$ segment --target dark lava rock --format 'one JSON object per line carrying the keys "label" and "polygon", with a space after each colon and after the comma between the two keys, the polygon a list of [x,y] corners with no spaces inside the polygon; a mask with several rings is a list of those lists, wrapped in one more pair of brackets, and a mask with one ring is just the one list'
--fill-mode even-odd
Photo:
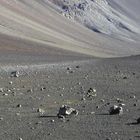
{"label": "dark lava rock", "polygon": [[76,67],[77,69],[81,67],[79,66],[78,64]]}
{"label": "dark lava rock", "polygon": [[123,108],[119,106],[114,105],[114,106],[111,107],[109,111],[110,116],[111,115],[122,114],[123,112]]}
{"label": "dark lava rock", "polygon": [[94,89],[92,88],[90,88],[87,93],[87,97],[96,97],[97,96],[95,87]]}
{"label": "dark lava rock", "polygon": [[137,74],[133,72],[132,74],[135,75]]}
{"label": "dark lava rock", "polygon": [[19,107],[19,108],[23,106],[20,104],[18,104],[17,107]]}
{"label": "dark lava rock", "polygon": [[123,78],[124,79],[128,79],[125,75]]}
{"label": "dark lava rock", "polygon": [[57,115],[59,118],[63,118],[67,116],[74,115],[78,115],[78,111],[75,109],[65,105],[62,105],[62,108],[61,106]]}
{"label": "dark lava rock", "polygon": [[132,105],[135,107],[138,105],[135,103]]}
{"label": "dark lava rock", "polygon": [[67,67],[67,70],[71,70],[71,68],[69,67]]}

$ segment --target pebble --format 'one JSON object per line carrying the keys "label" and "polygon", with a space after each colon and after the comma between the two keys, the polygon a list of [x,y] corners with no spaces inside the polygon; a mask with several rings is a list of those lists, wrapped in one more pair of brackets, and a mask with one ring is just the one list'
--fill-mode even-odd
{"label": "pebble", "polygon": [[2,92],[4,92],[3,88],[0,88],[0,92],[4,93]]}
{"label": "pebble", "polygon": [[8,94],[6,93],[4,93],[3,96],[8,96]]}
{"label": "pebble", "polygon": [[40,108],[38,108],[37,111],[38,112],[43,114],[44,113],[46,112],[42,109]]}
{"label": "pebble", "polygon": [[52,134],[53,133],[48,133],[48,136],[51,136]]}
{"label": "pebble", "polygon": [[62,97],[65,95],[61,94],[59,95]]}
{"label": "pebble", "polygon": [[81,97],[83,98],[80,100],[85,101],[86,100],[85,97]]}
{"label": "pebble", "polygon": [[109,101],[107,104],[106,102],[106,105],[110,105]]}
{"label": "pebble", "polygon": [[127,79],[126,75],[125,77],[124,75],[123,79]]}
{"label": "pebble", "polygon": [[94,112],[89,113],[92,114],[92,115],[96,113]]}
{"label": "pebble", "polygon": [[52,123],[56,121],[52,119],[51,121]]}
{"label": "pebble", "polygon": [[96,92],[96,89],[93,89],[93,92]]}
{"label": "pebble", "polygon": [[40,121],[35,124],[39,125],[37,124],[42,124],[42,122]]}
{"label": "pebble", "polygon": [[132,74],[135,75],[137,74],[133,72]]}
{"label": "pebble", "polygon": [[76,67],[77,69],[81,67],[79,66],[78,64]]}
{"label": "pebble", "polygon": [[39,90],[43,91],[47,88],[43,87],[40,87],[42,88]]}
{"label": "pebble", "polygon": [[101,107],[97,106],[96,105],[96,109],[99,109]]}
{"label": "pebble", "polygon": [[33,130],[36,128],[32,127],[30,128]]}
{"label": "pebble", "polygon": [[104,140],[111,140],[111,138],[107,138]]}
{"label": "pebble", "polygon": [[134,95],[130,96],[130,98],[135,99],[136,97],[137,96]]}
{"label": "pebble", "polygon": [[3,117],[0,117],[1,122],[3,119]]}
{"label": "pebble", "polygon": [[103,99],[101,99],[101,102],[105,102],[105,100]]}
{"label": "pebble", "polygon": [[96,92],[96,89],[90,88],[88,91],[88,93],[92,92]]}
{"label": "pebble", "polygon": [[138,105],[136,103],[132,105],[135,107]]}
{"label": "pebble", "polygon": [[17,116],[20,116],[20,113],[16,113]]}
{"label": "pebble", "polygon": [[11,82],[10,80],[9,84],[13,84],[12,80]]}
{"label": "pebble", "polygon": [[31,92],[32,94],[33,90],[34,89],[30,89],[26,92]]}
{"label": "pebble", "polygon": [[118,103],[124,102],[123,101],[123,99],[118,98],[116,99]]}
{"label": "pebble", "polygon": [[75,72],[71,70],[70,72],[69,70],[69,73],[73,73]]}
{"label": "pebble", "polygon": [[121,107],[126,105],[124,103],[120,103],[119,106],[121,106]]}
{"label": "pebble", "polygon": [[69,67],[67,67],[67,70],[71,70],[71,68]]}
{"label": "pebble", "polygon": [[9,90],[8,88],[7,92],[11,92],[10,88]]}
{"label": "pebble", "polygon": [[19,108],[23,106],[20,104],[18,104],[17,107],[19,107]]}

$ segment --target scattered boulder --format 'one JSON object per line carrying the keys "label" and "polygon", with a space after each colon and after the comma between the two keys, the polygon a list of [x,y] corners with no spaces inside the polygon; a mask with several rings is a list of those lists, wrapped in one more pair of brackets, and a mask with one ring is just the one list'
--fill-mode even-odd
{"label": "scattered boulder", "polygon": [[96,97],[97,96],[96,91],[96,89],[94,88],[90,88],[87,93],[87,97]]}
{"label": "scattered boulder", "polygon": [[66,105],[62,105],[62,107],[60,107],[58,114],[57,113],[58,118],[65,118],[66,116],[75,115],[77,116],[78,114],[78,110],[77,110]]}
{"label": "scattered boulder", "polygon": [[120,116],[123,112],[123,108],[119,106],[115,105],[111,107],[110,108],[109,113],[110,115],[114,115],[119,114]]}
{"label": "scattered boulder", "polygon": [[123,99],[118,98],[115,100],[119,103],[122,103],[123,101]]}
{"label": "scattered boulder", "polygon": [[12,72],[11,73],[11,77],[19,77],[19,71],[14,71]]}

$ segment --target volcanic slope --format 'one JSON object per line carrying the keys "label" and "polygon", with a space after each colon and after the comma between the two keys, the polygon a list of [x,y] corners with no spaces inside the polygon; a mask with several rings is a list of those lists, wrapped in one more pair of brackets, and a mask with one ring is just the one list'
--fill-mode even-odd
{"label": "volcanic slope", "polygon": [[[133,27],[131,32],[127,32],[127,36],[117,36],[113,34],[107,35],[103,33],[98,33],[91,30],[73,20],[69,20],[60,14],[61,9],[55,4],[51,1],[45,0],[2,0],[0,2],[0,63],[10,63],[17,62],[21,63],[33,62],[43,62],[52,61],[65,60],[73,58],[87,57],[87,55],[97,57],[119,57],[133,55],[138,55],[140,52],[139,41],[139,26],[135,26],[135,29],[133,33]],[[115,1],[109,3],[112,8],[116,9],[119,13],[124,14],[119,6],[115,7]],[[127,15],[129,19],[130,18],[126,13],[125,18]],[[135,17],[134,21],[138,21]]]}

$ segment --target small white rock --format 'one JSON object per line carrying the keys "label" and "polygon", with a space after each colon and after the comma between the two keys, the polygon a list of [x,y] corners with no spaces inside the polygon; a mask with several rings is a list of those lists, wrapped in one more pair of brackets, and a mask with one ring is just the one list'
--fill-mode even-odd
{"label": "small white rock", "polygon": [[0,88],[0,92],[4,92],[3,88]]}
{"label": "small white rock", "polygon": [[42,114],[46,112],[42,109],[40,107],[39,109],[38,107],[37,112],[38,112]]}
{"label": "small white rock", "polygon": [[8,96],[8,94],[6,93],[4,93],[3,96]]}
{"label": "small white rock", "polygon": [[12,80],[11,82],[10,80],[9,84],[13,84]]}
{"label": "small white rock", "polygon": [[95,87],[93,90],[94,94],[96,91]]}

